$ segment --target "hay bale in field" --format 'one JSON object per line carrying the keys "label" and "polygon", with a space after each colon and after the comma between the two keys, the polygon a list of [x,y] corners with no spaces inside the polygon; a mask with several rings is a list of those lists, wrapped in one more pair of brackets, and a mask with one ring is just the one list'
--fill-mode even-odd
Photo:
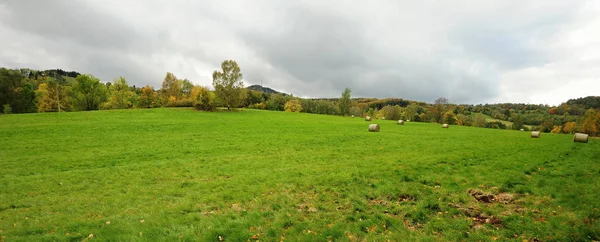
{"label": "hay bale in field", "polygon": [[448,124],[444,124],[443,123],[442,128],[449,128],[449,125]]}
{"label": "hay bale in field", "polygon": [[398,120],[397,124],[398,123],[400,125],[404,125],[404,121],[402,120]]}
{"label": "hay bale in field", "polygon": [[531,138],[540,138],[541,132],[539,131],[532,131],[531,134]]}
{"label": "hay bale in field", "polygon": [[573,137],[573,142],[577,142],[586,143],[588,142],[588,134],[580,133],[575,133]]}
{"label": "hay bale in field", "polygon": [[377,124],[370,124],[368,128],[368,131],[371,132],[379,132],[380,130],[380,126]]}
{"label": "hay bale in field", "polygon": [[370,116],[366,116],[365,119],[365,121],[371,121],[371,117]]}

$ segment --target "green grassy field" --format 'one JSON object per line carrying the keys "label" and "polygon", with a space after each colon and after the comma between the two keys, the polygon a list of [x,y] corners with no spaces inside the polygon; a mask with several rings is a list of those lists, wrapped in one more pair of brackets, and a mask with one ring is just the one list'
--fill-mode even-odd
{"label": "green grassy field", "polygon": [[0,237],[6,241],[82,240],[201,241],[305,241],[494,240],[600,240],[600,140],[592,140],[588,143],[573,143],[571,135],[543,134],[540,139],[531,139],[528,132],[454,126],[443,130],[439,124],[409,123],[401,126],[392,121],[376,120],[382,127],[379,133],[367,132],[368,122],[358,118],[250,110],[211,113],[199,112],[189,109],[136,109],[128,110],[10,115],[0,115]]}

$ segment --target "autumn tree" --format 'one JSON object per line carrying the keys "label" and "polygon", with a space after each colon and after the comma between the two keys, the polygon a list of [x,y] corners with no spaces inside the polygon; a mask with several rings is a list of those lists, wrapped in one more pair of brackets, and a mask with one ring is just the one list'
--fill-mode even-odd
{"label": "autumn tree", "polygon": [[98,110],[100,106],[106,99],[106,89],[105,85],[101,83],[99,79],[89,74],[83,74],[76,77],[75,82],[73,83],[71,95],[72,104],[75,109],[83,111],[92,110]]}
{"label": "autumn tree", "polygon": [[167,72],[167,73],[162,83],[162,87],[160,91],[161,95],[162,104],[165,106],[170,106],[174,104],[174,101],[178,100],[181,98],[181,94],[183,82],[177,79],[175,75],[173,73]]}
{"label": "autumn tree", "polygon": [[141,89],[138,103],[139,107],[149,108],[154,107],[160,106],[160,103],[158,94],[154,89],[154,88],[149,85],[147,85]]}
{"label": "autumn tree", "polygon": [[596,112],[595,110],[590,108],[586,111],[582,121],[581,123],[580,132],[588,134],[592,136],[596,136],[598,133],[599,124],[600,120],[600,113]]}
{"label": "autumn tree", "polygon": [[292,99],[285,103],[284,108],[285,112],[301,112],[302,110],[302,106],[299,100],[297,99]]}
{"label": "autumn tree", "polygon": [[431,108],[430,111],[433,118],[435,122],[441,123],[443,118],[443,115],[446,111],[446,109],[449,103],[448,99],[444,97],[440,97],[435,100],[434,104]]}
{"label": "autumn tree", "polygon": [[241,103],[244,98],[244,94],[243,90],[244,86],[242,79],[243,79],[243,75],[237,63],[233,60],[224,60],[221,65],[221,71],[213,71],[213,85],[215,89],[215,93],[220,100],[222,104],[227,106],[229,111],[232,107],[238,107]]}
{"label": "autumn tree", "polygon": [[455,124],[459,121],[458,120],[453,110],[448,110],[442,115],[442,119],[443,123],[450,124]]}
{"label": "autumn tree", "polygon": [[401,119],[402,113],[403,112],[401,107],[398,105],[390,106],[392,105],[387,105],[382,109],[383,111],[383,115],[386,119],[391,120],[397,120]]}
{"label": "autumn tree", "polygon": [[214,92],[210,91],[208,88],[196,85],[192,87],[190,94],[190,98],[195,109],[199,110],[208,111],[213,111],[216,109],[215,100],[216,96],[215,96]]}
{"label": "autumn tree", "polygon": [[45,83],[41,83],[36,91],[36,95],[38,104],[38,112],[55,112],[68,111],[70,108],[70,104],[69,99],[67,93],[69,89],[61,85],[56,81],[52,79],[48,79]]}
{"label": "autumn tree", "polygon": [[115,79],[113,83],[110,87],[110,96],[107,102],[103,104],[103,109],[123,109],[130,108],[134,106],[136,100],[136,96],[134,92],[130,90],[129,86],[125,78],[121,77],[116,79]]}
{"label": "autumn tree", "polygon": [[576,131],[576,122],[567,122],[563,125],[562,129],[563,133],[572,134]]}
{"label": "autumn tree", "polygon": [[349,88],[345,88],[345,89],[342,93],[339,103],[340,114],[343,116],[349,114],[351,105],[351,89]]}

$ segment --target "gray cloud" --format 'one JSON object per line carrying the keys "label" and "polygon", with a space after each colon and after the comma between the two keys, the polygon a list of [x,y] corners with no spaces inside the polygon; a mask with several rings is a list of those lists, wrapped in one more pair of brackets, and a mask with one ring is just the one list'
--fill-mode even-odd
{"label": "gray cloud", "polygon": [[[201,85],[211,85],[210,75],[224,59],[234,59],[240,64],[247,84],[259,84],[262,80],[267,86],[306,97],[337,97],[345,87],[353,88],[353,96],[376,97],[396,97],[429,102],[442,95],[457,103],[480,103],[492,101],[538,101],[523,90],[512,92],[513,85],[536,86],[541,78],[534,73],[550,75],[549,66],[575,69],[557,71],[562,76],[588,82],[597,72],[586,70],[586,75],[576,73],[582,50],[587,50],[588,56],[595,41],[573,44],[582,35],[596,41],[600,40],[588,25],[598,19],[599,6],[590,1],[487,1],[483,2],[463,1],[444,2],[432,1],[380,1],[376,4],[362,3],[349,4],[345,1],[298,1],[290,2],[263,0],[253,1],[147,1],[143,3],[130,1],[93,1],[89,0],[27,1],[8,0],[0,4],[0,37],[5,41],[0,52],[0,65],[15,68],[27,67],[40,69],[59,68],[93,74],[108,82],[120,75],[126,77],[130,84],[140,86],[148,84],[158,87],[167,70]],[[553,78],[551,84],[560,87],[561,79]],[[600,57],[592,54],[591,61],[597,61]]]}

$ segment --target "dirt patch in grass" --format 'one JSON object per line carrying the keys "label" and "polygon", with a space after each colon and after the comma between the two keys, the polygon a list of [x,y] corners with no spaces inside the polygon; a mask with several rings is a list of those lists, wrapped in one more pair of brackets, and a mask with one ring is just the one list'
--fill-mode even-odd
{"label": "dirt patch in grass", "polygon": [[507,193],[494,194],[490,192],[485,192],[478,189],[468,189],[467,192],[474,198],[479,202],[488,203],[496,202],[506,204],[513,202],[515,198],[514,195]]}

